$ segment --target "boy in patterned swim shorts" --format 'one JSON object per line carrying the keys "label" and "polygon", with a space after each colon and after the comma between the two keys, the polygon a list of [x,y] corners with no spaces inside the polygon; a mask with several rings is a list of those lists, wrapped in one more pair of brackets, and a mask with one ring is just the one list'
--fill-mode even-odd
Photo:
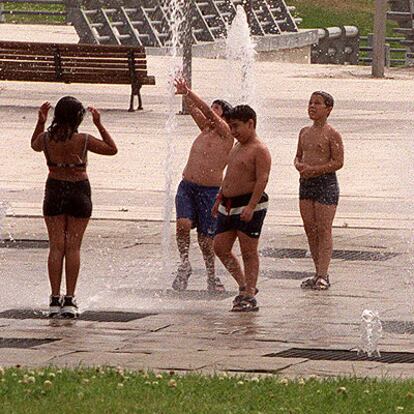
{"label": "boy in patterned swim shorts", "polygon": [[319,91],[312,94],[308,105],[308,114],[314,125],[305,127],[300,132],[296,156],[294,162],[295,167],[300,174],[299,202],[300,206],[300,211],[316,271],[315,276],[302,282],[301,287],[304,289],[327,290],[330,286],[328,271],[333,249],[332,234],[332,225],[339,198],[339,187],[335,172],[344,166],[344,150],[341,136],[332,126],[327,123],[327,119],[332,110],[334,103],[333,97],[325,92]]}

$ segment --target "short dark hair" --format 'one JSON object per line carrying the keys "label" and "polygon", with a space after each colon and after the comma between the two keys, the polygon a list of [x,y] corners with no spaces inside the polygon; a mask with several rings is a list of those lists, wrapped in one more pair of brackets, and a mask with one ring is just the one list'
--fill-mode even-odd
{"label": "short dark hair", "polygon": [[257,120],[257,116],[255,111],[248,105],[239,105],[235,107],[234,107],[230,113],[229,118],[229,120],[239,120],[243,122],[248,122],[251,118],[254,122],[254,126],[256,129]]}
{"label": "short dark hair", "polygon": [[222,108],[223,114],[222,116],[227,120],[229,116],[229,115],[233,108],[232,105],[228,102],[224,100],[220,99],[217,99],[213,101],[212,105],[216,104],[220,106]]}
{"label": "short dark hair", "polygon": [[313,95],[317,95],[321,96],[324,100],[325,105],[332,108],[334,105],[334,98],[329,93],[322,91],[316,91],[311,94]]}

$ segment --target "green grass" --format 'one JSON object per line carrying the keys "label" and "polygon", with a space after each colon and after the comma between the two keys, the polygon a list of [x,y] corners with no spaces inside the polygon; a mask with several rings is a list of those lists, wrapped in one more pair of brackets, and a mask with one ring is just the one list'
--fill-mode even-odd
{"label": "green grass", "polygon": [[[332,6],[326,6],[326,0],[287,0],[288,4],[296,7],[296,17],[303,18],[299,28],[324,28],[328,27],[349,25],[358,27],[361,36],[365,36],[369,33],[373,33],[374,15],[374,0],[347,0],[335,5],[335,0]],[[395,22],[387,21],[387,36],[396,36],[393,32],[393,28],[398,26]]]}
{"label": "green grass", "polygon": [[414,413],[414,380],[385,380],[343,379],[319,380],[315,379],[292,381],[282,380],[277,377],[255,378],[240,377],[188,375],[181,376],[165,373],[161,375],[136,373],[113,369],[82,369],[72,370],[46,369],[31,371],[13,368],[5,370],[0,376],[0,414],[42,414],[50,412],[85,414],[120,414],[124,413],[155,414],[253,414],[266,413],[315,414]]}
{"label": "green grass", "polygon": [[[65,16],[32,15],[6,14],[4,15],[6,23],[19,23],[42,24],[65,24]],[[24,3],[4,3],[4,10],[15,11],[37,11],[60,12],[65,12],[65,7],[62,5],[47,5]]]}

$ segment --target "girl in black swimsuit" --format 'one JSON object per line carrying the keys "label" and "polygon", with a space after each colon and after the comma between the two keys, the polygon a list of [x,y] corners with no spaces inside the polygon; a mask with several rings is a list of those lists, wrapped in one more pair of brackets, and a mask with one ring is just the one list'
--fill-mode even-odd
{"label": "girl in black swimsuit", "polygon": [[[44,132],[47,116],[51,106],[49,102],[45,102],[39,109],[38,120],[31,141],[32,150],[44,152],[49,170],[43,205],[43,213],[48,231],[50,248],[48,262],[49,278],[52,292],[50,297],[49,316],[53,317],[60,315],[67,317],[78,317],[78,309],[74,297],[80,266],[80,250],[83,236],[89,221],[92,212],[91,189],[86,171],[88,151],[104,155],[113,155],[117,153],[117,147],[110,135],[102,124],[99,111],[92,107],[87,108],[92,113],[93,121],[103,139],[101,140],[90,135],[78,133],[78,128],[82,121],[86,111],[82,104],[74,97],[64,97],[57,103],[54,113],[54,119],[48,129]],[[65,262],[66,290],[65,296],[61,296],[61,284],[63,268]]]}

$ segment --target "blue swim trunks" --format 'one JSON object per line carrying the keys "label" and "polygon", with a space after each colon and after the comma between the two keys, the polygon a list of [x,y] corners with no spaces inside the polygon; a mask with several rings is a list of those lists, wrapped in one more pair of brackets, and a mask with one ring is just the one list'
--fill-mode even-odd
{"label": "blue swim trunks", "polygon": [[208,237],[214,237],[216,228],[216,220],[212,217],[211,212],[220,187],[214,187],[202,186],[182,179],[178,187],[175,202],[177,219],[184,218],[190,219],[193,224],[193,228],[197,228],[197,232]]}

